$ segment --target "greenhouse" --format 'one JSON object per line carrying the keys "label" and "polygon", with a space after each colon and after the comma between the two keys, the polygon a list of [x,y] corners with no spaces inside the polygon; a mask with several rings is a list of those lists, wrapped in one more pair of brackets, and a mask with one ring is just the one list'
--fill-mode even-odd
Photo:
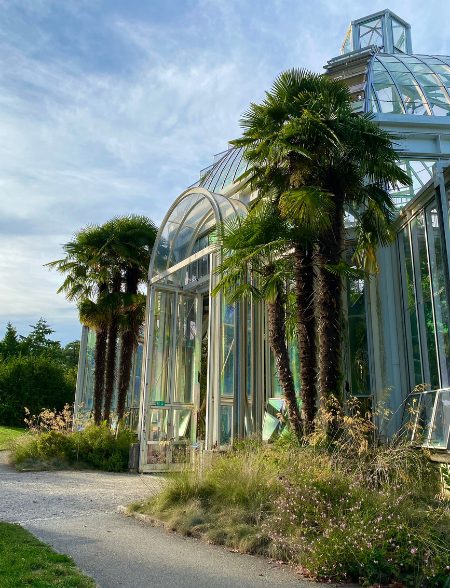
{"label": "greenhouse", "polygon": [[[411,26],[388,10],[352,22],[339,55],[324,65],[327,74],[347,83],[357,112],[371,112],[379,125],[395,134],[404,169],[412,179],[411,187],[397,186],[392,195],[400,213],[397,243],[378,251],[379,273],[372,279],[347,279],[345,307],[346,324],[343,395],[360,397],[369,408],[383,403],[385,410],[377,424],[382,434],[389,437],[398,430],[414,405],[413,432],[425,427],[425,443],[443,453],[450,449],[450,344],[449,321],[450,281],[450,227],[449,222],[450,170],[450,57],[412,54]],[[254,196],[238,179],[247,166],[242,150],[232,147],[217,155],[213,164],[200,172],[200,180],[175,199],[160,227],[149,270],[148,299],[142,346],[142,367],[139,358],[128,404],[140,438],[140,471],[178,469],[188,462],[193,451],[210,450],[227,446],[235,439],[258,433],[268,440],[276,432],[283,407],[272,356],[267,341],[266,311],[262,303],[245,301],[230,306],[221,294],[213,295],[221,254],[214,240],[214,228],[229,217],[246,215],[248,205]],[[86,333],[77,388],[77,403],[88,403],[92,387],[89,383],[89,337]],[[300,386],[298,350],[292,344],[290,353],[298,390]],[[349,217],[346,238],[349,255],[353,244],[352,223]],[[137,381],[140,385],[140,397],[135,393]]]}

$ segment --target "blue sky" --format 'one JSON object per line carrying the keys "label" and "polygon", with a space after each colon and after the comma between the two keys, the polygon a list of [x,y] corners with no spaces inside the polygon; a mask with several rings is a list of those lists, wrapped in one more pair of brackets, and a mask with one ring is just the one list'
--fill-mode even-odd
{"label": "blue sky", "polygon": [[450,54],[450,3],[445,0],[373,2],[342,0],[120,0],[0,0],[0,337],[9,319],[24,335],[41,315],[46,318],[64,343],[79,337],[80,330],[75,307],[55,292],[61,279],[42,265],[61,256],[61,247],[79,228],[120,214],[143,213],[159,222],[175,197],[196,180],[200,170],[211,163],[213,154],[225,150],[228,140],[239,136],[239,118],[250,101],[258,101],[280,71],[295,66],[320,71],[327,60],[337,54],[350,20],[387,7],[411,23],[415,53]]}

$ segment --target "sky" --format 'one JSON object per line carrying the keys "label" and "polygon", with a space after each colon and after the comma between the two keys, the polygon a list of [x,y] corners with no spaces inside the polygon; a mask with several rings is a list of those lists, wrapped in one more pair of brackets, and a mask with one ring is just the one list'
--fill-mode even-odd
{"label": "sky", "polygon": [[301,66],[320,73],[327,60],[338,55],[349,21],[388,7],[412,25],[413,50],[418,53],[450,54],[450,3],[446,0],[373,1],[339,0],[125,0],[0,0],[0,338],[10,320],[24,336],[42,315],[64,344],[81,336],[75,305],[56,292],[62,277],[43,265],[62,256],[61,246],[85,225],[104,222],[115,215],[146,214],[158,224],[175,198],[198,178],[200,170],[212,163],[213,155],[227,148],[227,141],[240,135],[239,118],[251,101],[259,101],[281,70]]}

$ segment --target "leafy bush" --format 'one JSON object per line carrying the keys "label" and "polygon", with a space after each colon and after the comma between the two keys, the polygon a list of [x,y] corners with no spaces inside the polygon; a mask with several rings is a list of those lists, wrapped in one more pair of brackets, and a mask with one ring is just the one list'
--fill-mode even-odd
{"label": "leafy bush", "polygon": [[[367,584],[386,584],[397,581],[407,586],[444,586],[450,574],[450,518],[449,505],[432,496],[438,490],[438,471],[430,466],[426,455],[399,444],[393,447],[368,449],[359,459],[337,456],[328,448],[307,446],[301,447],[283,441],[283,445],[242,447],[216,459],[211,468],[202,473],[185,473],[173,477],[160,495],[146,503],[135,504],[130,508],[155,516],[172,529],[250,553],[259,553],[296,564],[305,574],[318,579],[338,581],[357,581]],[[373,475],[381,469],[383,475]]]}
{"label": "leafy bush", "polygon": [[66,402],[72,402],[74,393],[74,383],[72,373],[67,371],[66,367],[49,357],[44,355],[24,357],[20,356],[11,358],[6,362],[0,362],[0,424],[11,426],[23,426],[25,414],[24,407],[28,407],[32,414],[36,414],[46,406],[51,406],[61,410]]}
{"label": "leafy bush", "polygon": [[131,443],[135,442],[136,434],[127,429],[120,429],[116,434],[107,425],[103,424],[99,426],[89,425],[82,431],[74,432],[58,430],[50,430],[42,432],[36,432],[25,435],[12,444],[11,461],[20,469],[40,469],[57,468],[73,466],[82,467],[90,467],[101,470],[116,472],[126,471],[128,467],[129,449]]}

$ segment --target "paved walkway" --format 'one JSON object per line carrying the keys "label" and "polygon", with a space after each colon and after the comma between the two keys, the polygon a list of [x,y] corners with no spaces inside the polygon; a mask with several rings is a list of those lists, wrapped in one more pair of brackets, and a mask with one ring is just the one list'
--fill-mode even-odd
{"label": "paved walkway", "polygon": [[278,566],[260,558],[232,553],[222,548],[208,545],[151,527],[117,513],[117,507],[157,492],[163,482],[160,477],[92,472],[17,472],[5,464],[5,455],[0,452],[0,520],[19,523],[57,550],[72,556],[80,568],[96,580],[101,588],[127,587],[152,588],[258,588],[273,586],[296,586],[300,588],[316,588],[320,586],[301,579],[285,566]]}

